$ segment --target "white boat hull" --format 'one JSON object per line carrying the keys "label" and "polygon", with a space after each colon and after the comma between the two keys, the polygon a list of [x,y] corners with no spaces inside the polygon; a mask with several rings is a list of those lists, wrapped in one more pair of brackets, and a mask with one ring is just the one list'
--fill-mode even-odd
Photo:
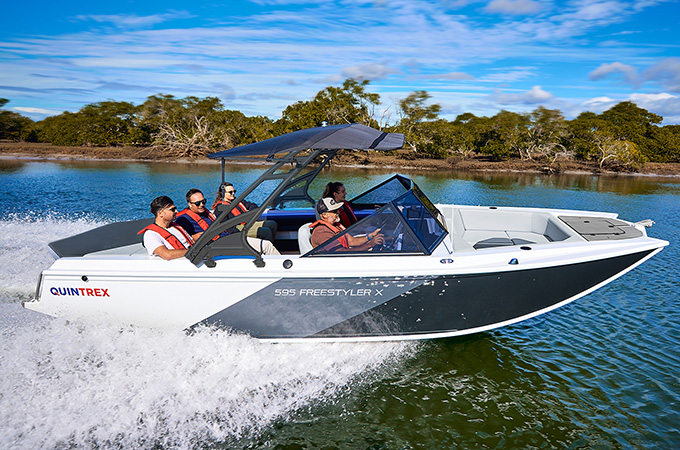
{"label": "white boat hull", "polygon": [[[215,267],[196,266],[186,259],[166,261],[137,252],[131,256],[110,254],[58,259],[42,276],[36,301],[24,303],[27,308],[54,316],[87,318],[104,316],[113,321],[151,327],[191,329],[198,326],[214,326],[248,333],[262,340],[372,340],[423,339],[469,334],[511,324],[552,310],[587,294],[619,277],[659,252],[668,242],[647,237],[641,226],[641,236],[631,239],[588,242],[566,227],[563,231],[571,234],[562,241],[478,249],[455,240],[465,233],[447,217],[452,234],[431,255],[365,256],[309,258],[298,255],[265,256],[265,267],[255,268],[250,258],[217,259]],[[490,213],[535,214],[557,218],[574,212],[557,210],[503,208]],[[489,209],[438,205],[445,217],[460,209],[477,214]],[[579,213],[607,217],[601,213]]]}

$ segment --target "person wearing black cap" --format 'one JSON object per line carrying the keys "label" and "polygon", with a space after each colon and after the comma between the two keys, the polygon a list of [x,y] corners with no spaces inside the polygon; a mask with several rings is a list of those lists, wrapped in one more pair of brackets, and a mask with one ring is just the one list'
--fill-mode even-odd
{"label": "person wearing black cap", "polygon": [[[313,229],[311,236],[311,242],[314,247],[321,245],[346,228],[339,223],[340,219],[338,211],[343,205],[343,202],[336,202],[333,198],[327,197],[321,199],[317,202],[316,209],[321,218],[309,226]],[[347,234],[340,237],[335,244],[325,251],[365,251],[375,246],[384,244],[384,237],[380,232],[380,227],[369,234],[360,236],[354,236]]]}

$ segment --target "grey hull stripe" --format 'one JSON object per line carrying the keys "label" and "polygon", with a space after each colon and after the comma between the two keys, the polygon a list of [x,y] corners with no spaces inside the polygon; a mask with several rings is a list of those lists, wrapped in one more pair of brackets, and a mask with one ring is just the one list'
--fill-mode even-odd
{"label": "grey hull stripe", "polygon": [[[373,336],[391,336],[461,332],[491,326],[539,312],[545,312],[561,302],[574,297],[624,271],[655,250],[651,250],[618,257],[563,266],[462,276],[452,275],[434,277],[372,278],[282,279],[197,324],[215,326],[246,332],[257,338],[279,339],[312,337],[333,338]],[[226,290],[213,295],[230,295]]]}
{"label": "grey hull stripe", "polygon": [[[376,307],[389,300],[411,291],[427,281],[423,277],[357,278],[334,278],[320,279],[314,278],[282,279],[251,295],[201,322],[202,325],[211,325],[243,331],[260,338],[279,337],[305,337],[313,335]],[[220,292],[213,295],[229,295],[228,292]]]}

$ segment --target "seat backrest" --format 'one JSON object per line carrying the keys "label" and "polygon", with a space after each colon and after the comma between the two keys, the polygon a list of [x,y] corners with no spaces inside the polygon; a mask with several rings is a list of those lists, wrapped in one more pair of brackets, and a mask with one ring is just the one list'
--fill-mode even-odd
{"label": "seat backrest", "polygon": [[309,226],[313,223],[309,222],[302,225],[298,230],[298,242],[301,256],[313,249],[311,242],[311,236],[312,230]]}

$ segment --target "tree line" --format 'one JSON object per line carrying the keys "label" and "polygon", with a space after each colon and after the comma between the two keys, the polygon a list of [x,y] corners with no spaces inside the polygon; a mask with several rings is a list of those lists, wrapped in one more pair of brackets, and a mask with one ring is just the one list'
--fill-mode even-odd
{"label": "tree line", "polygon": [[[563,159],[595,160],[602,166],[610,164],[633,166],[648,162],[680,162],[680,125],[660,126],[663,118],[628,101],[621,102],[603,113],[585,112],[568,121],[559,110],[540,107],[529,113],[502,111],[491,117],[479,117],[469,113],[460,114],[452,121],[440,118],[441,105],[430,103],[431,96],[421,89],[398,101],[395,123],[390,124],[390,107],[377,119],[376,110],[381,103],[379,94],[368,92],[369,81],[347,79],[339,86],[330,86],[320,91],[310,100],[297,102],[285,108],[280,119],[272,120],[263,116],[248,117],[239,111],[226,109],[217,97],[200,98],[191,96],[182,99],[163,94],[151,95],[140,105],[110,100],[86,105],[75,113],[66,112],[35,122],[19,114],[0,109],[0,138],[18,141],[49,143],[62,146],[141,146],[149,157],[199,157],[218,151],[298,130],[328,124],[360,123],[386,131],[404,133],[406,140],[407,158],[446,158],[456,156],[484,155],[495,160],[511,158],[547,161],[552,165]],[[7,103],[8,99],[0,99],[0,108]]]}

